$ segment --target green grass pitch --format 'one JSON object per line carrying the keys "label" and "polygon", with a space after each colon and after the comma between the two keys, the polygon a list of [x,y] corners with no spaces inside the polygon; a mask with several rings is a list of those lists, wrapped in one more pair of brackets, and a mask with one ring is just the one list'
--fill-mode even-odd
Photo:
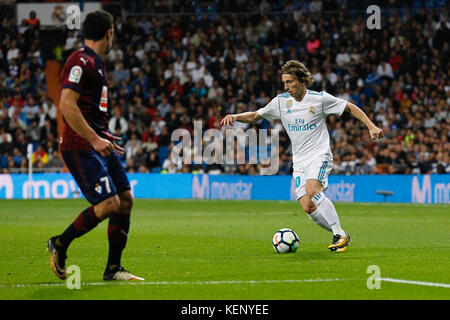
{"label": "green grass pitch", "polygon": [[[81,272],[81,290],[71,290],[50,271],[45,243],[49,237],[62,232],[88,204],[84,199],[71,200],[2,200],[0,208],[0,299],[114,299],[229,300],[366,299],[449,299],[450,288],[381,281],[379,289],[368,289],[367,282],[375,284],[373,274],[366,271],[372,264],[379,267],[381,278],[386,278],[442,284],[450,284],[450,239],[448,232],[450,214],[448,205],[364,204],[336,203],[342,226],[353,238],[346,253],[332,253],[327,250],[333,236],[312,222],[296,202],[278,201],[135,200],[130,235],[122,260],[124,266],[135,274],[146,278],[145,283],[135,284],[103,281],[102,276],[107,256],[107,244],[106,221],[84,236],[74,241],[69,249],[67,265],[78,265]],[[273,234],[282,227],[292,228],[300,237],[300,248],[295,254],[276,254],[271,243]]]}

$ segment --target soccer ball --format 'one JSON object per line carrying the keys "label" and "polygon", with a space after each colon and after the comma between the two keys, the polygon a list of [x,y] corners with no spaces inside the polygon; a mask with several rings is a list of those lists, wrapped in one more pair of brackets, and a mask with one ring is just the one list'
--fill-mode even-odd
{"label": "soccer ball", "polygon": [[272,243],[274,248],[276,252],[281,253],[296,252],[299,246],[299,239],[296,233],[292,230],[287,228],[283,228],[283,229],[278,230],[273,237],[273,239]]}

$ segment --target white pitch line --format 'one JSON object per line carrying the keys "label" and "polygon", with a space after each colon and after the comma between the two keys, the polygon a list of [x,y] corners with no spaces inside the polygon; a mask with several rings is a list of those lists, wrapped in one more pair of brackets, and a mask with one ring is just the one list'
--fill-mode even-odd
{"label": "white pitch line", "polygon": [[450,288],[450,284],[436,283],[428,282],[416,281],[404,280],[400,279],[384,278],[377,278],[377,280],[396,283],[412,284],[416,285],[429,286],[446,288]]}
{"label": "white pitch line", "polygon": [[[291,283],[314,282],[322,282],[345,281],[352,280],[350,279],[292,279],[290,280],[240,280],[218,281],[148,281],[135,281],[129,282],[125,281],[121,282],[117,281],[109,282],[89,282],[81,283],[81,286],[105,286],[128,285],[204,285],[227,284],[253,284],[276,283]],[[0,285],[0,288],[22,288],[45,287],[62,287],[66,286],[66,282],[62,282],[60,283],[48,283],[26,284],[22,284]]]}
{"label": "white pitch line", "polygon": [[[125,281],[121,282],[117,281],[109,282],[87,282],[81,283],[81,286],[112,286],[135,285],[152,285],[156,286],[161,285],[200,285],[235,284],[255,284],[278,283],[304,283],[325,282],[346,281],[350,281],[355,279],[336,279],[299,279],[277,280],[239,280],[217,281],[145,281],[127,282]],[[397,283],[410,284],[417,285],[450,288],[450,284],[415,281],[387,278],[378,278],[376,280]],[[0,288],[25,288],[48,287],[65,287],[67,282],[61,282],[59,283],[48,283],[26,284],[10,284],[12,285],[1,284]]]}

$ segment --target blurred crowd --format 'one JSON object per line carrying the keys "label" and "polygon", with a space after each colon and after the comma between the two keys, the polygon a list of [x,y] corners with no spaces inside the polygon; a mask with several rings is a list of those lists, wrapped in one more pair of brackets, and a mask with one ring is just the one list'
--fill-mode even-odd
{"label": "blurred crowd", "polygon": [[[194,7],[194,2],[170,1],[128,1],[123,9],[129,12],[125,21],[119,16],[115,17],[115,38],[113,46],[105,61],[109,82],[111,119],[109,128],[112,133],[123,138],[121,142],[127,153],[121,158],[128,172],[196,172],[259,175],[262,168],[261,164],[222,165],[216,162],[193,165],[170,160],[170,154],[177,142],[170,141],[174,129],[187,129],[193,136],[194,121],[202,121],[202,133],[211,128],[221,130],[220,121],[226,114],[257,110],[283,91],[280,68],[289,58],[305,62],[316,82],[308,89],[327,92],[354,103],[364,110],[372,121],[384,130],[386,137],[378,141],[371,141],[368,130],[348,113],[327,118],[336,174],[407,174],[450,173],[449,119],[450,91],[449,63],[450,55],[450,29],[449,8],[446,1],[402,1],[401,9],[382,10],[380,29],[369,29],[366,24],[366,1],[335,0],[321,1],[217,1],[207,7]],[[27,171],[26,145],[30,142],[35,146],[32,160],[37,168],[63,167],[57,151],[56,107],[47,95],[44,68],[39,49],[39,27],[25,21],[18,27],[13,19],[4,19],[0,31],[0,165],[2,172]],[[280,122],[262,120],[255,125],[235,124],[235,129],[278,129],[280,162],[278,174],[292,174],[292,158],[290,142]],[[67,31],[66,41],[61,49],[61,62],[74,50],[82,46],[82,35],[76,31]],[[196,12],[196,14],[154,15],[162,12]]]}

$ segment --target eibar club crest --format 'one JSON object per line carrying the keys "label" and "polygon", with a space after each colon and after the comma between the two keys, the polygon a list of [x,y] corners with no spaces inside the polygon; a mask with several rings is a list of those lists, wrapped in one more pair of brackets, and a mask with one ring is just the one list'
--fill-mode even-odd
{"label": "eibar club crest", "polygon": [[316,110],[315,110],[314,106],[311,106],[309,109],[309,113],[311,114],[315,114]]}

